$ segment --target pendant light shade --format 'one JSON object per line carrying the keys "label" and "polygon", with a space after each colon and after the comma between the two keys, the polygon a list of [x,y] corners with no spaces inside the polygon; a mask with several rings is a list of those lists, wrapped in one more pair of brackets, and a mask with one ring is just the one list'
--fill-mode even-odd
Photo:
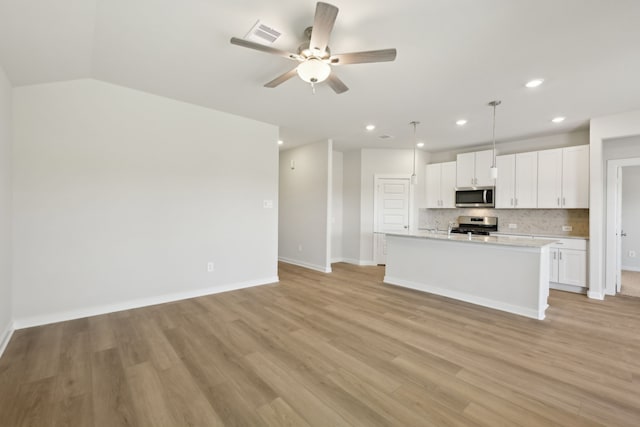
{"label": "pendant light shade", "polygon": [[495,128],[496,124],[496,107],[501,104],[501,100],[496,100],[487,104],[493,108],[493,117],[492,136],[493,146],[492,161],[492,165],[490,169],[490,178],[495,180],[498,176],[498,170],[496,164]]}
{"label": "pendant light shade", "polygon": [[411,121],[409,124],[413,126],[413,171],[411,177],[411,182],[412,186],[417,184],[416,165],[416,152],[417,146],[416,129],[417,125],[421,122],[417,121]]}

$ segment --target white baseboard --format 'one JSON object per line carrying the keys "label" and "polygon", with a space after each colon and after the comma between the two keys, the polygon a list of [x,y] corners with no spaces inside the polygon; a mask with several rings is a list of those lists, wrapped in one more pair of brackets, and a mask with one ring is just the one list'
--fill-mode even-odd
{"label": "white baseboard", "polygon": [[623,266],[622,265],[621,270],[633,271],[636,272],[640,272],[640,267],[630,266]]}
{"label": "white baseboard", "polygon": [[528,308],[514,305],[503,302],[480,297],[473,295],[436,286],[413,282],[397,278],[391,277],[385,275],[383,282],[392,285],[404,287],[434,294],[463,301],[474,304],[527,317],[539,320],[545,319],[545,307],[538,311]]}
{"label": "white baseboard", "polygon": [[605,299],[605,295],[603,290],[602,292],[597,292],[589,290],[587,293],[588,298],[592,299],[603,300]]}
{"label": "white baseboard", "polygon": [[377,264],[372,260],[363,260],[348,258],[342,258],[340,262],[361,266],[376,266]]}
{"label": "white baseboard", "polygon": [[15,329],[14,326],[13,322],[9,322],[9,323],[5,328],[5,329],[0,335],[0,358],[1,358],[8,345],[11,338]]}
{"label": "white baseboard", "polygon": [[549,288],[551,289],[564,291],[569,292],[582,294],[586,294],[587,292],[587,288],[585,287],[572,285],[562,284],[563,283],[550,282],[549,284]]}
{"label": "white baseboard", "polygon": [[278,276],[218,286],[190,291],[143,298],[124,302],[61,312],[15,319],[14,324],[14,329],[20,329],[71,320],[110,313],[149,306],[220,293],[247,288],[263,285],[272,284],[279,282]]}
{"label": "white baseboard", "polygon": [[279,257],[278,260],[285,263],[294,265],[306,268],[325,273],[330,273],[332,272],[331,268],[319,265],[308,263],[304,261],[301,261],[283,257]]}
{"label": "white baseboard", "polygon": [[338,258],[332,258],[331,260],[331,264],[337,263],[346,262],[344,258],[340,257]]}

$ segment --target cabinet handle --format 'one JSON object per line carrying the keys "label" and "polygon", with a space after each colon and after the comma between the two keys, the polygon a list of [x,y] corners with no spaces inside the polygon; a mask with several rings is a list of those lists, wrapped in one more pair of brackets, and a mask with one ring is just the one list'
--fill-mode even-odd
{"label": "cabinet handle", "polygon": [[559,260],[562,260],[562,252],[559,252]]}
{"label": "cabinet handle", "polygon": [[557,258],[557,253],[555,252],[553,252],[553,259],[556,260]]}
{"label": "cabinet handle", "polygon": [[564,196],[562,199],[562,205],[565,206],[566,205],[566,201]]}
{"label": "cabinet handle", "polygon": [[514,200],[512,197],[510,202],[511,206],[514,206]]}
{"label": "cabinet handle", "polygon": [[516,208],[518,204],[518,201],[516,197],[515,199],[515,204]]}
{"label": "cabinet handle", "polygon": [[560,199],[558,196],[557,201],[557,206],[560,206]]}

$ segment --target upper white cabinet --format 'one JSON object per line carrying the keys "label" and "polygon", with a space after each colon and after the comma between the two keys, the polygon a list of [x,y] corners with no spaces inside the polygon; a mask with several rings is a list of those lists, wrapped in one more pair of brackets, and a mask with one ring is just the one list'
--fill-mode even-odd
{"label": "upper white cabinet", "polygon": [[495,185],[495,180],[490,177],[490,169],[492,165],[493,155],[493,150],[486,150],[482,151],[459,154],[457,156],[456,181],[457,187],[478,187],[491,186]]}
{"label": "upper white cabinet", "polygon": [[521,153],[496,157],[496,165],[498,169],[498,177],[496,181],[496,208],[536,208],[538,192],[537,189],[538,159],[538,152],[532,152],[528,153]]}
{"label": "upper white cabinet", "polygon": [[538,208],[588,208],[589,200],[589,145],[583,145],[558,149],[538,151]]}
{"label": "upper white cabinet", "polygon": [[426,192],[427,208],[455,208],[456,165],[456,162],[446,162],[444,163],[430,164],[426,166]]}

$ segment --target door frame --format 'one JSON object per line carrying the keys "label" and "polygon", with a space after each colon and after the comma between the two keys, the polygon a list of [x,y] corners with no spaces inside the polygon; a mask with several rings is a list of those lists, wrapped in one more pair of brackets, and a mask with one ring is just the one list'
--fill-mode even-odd
{"label": "door frame", "polygon": [[377,234],[378,226],[378,209],[380,203],[378,199],[378,191],[377,191],[380,180],[387,179],[406,180],[409,185],[409,196],[408,219],[409,227],[408,232],[415,230],[415,215],[413,215],[414,203],[414,191],[416,184],[411,183],[411,174],[374,174],[374,180],[373,191],[374,195],[373,200],[374,204],[373,209],[373,232],[372,236],[373,240],[373,259],[377,264],[378,258],[378,253],[380,242]]}
{"label": "door frame", "polygon": [[635,158],[617,159],[608,160],[606,170],[607,183],[606,192],[606,226],[605,231],[606,235],[605,258],[605,288],[604,290],[606,295],[616,295],[620,290],[620,266],[621,258],[620,237],[617,235],[621,225],[621,209],[622,205],[621,192],[622,168],[626,166],[640,166],[640,156]]}

